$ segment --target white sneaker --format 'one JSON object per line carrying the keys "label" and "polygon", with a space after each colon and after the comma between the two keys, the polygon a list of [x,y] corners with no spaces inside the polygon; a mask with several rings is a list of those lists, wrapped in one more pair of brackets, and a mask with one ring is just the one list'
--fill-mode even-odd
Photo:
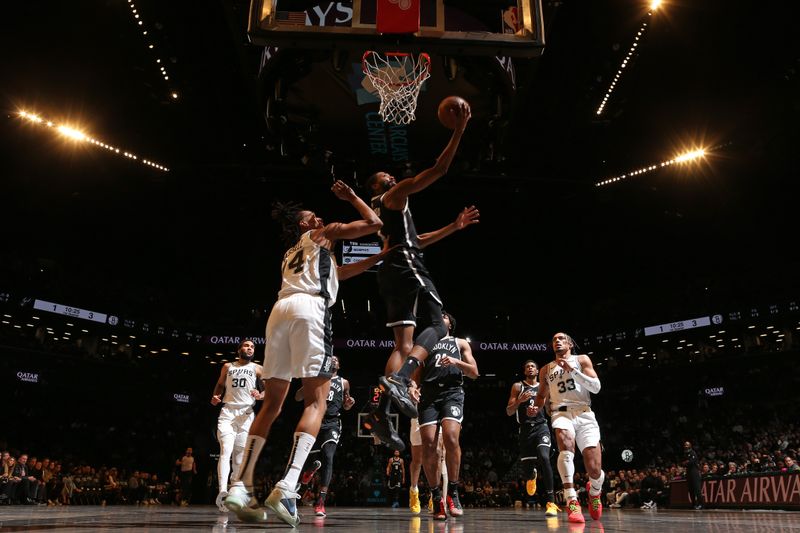
{"label": "white sneaker", "polygon": [[266,500],[265,504],[269,508],[282,520],[292,527],[297,527],[300,522],[296,502],[299,496],[296,492],[290,490],[283,480],[275,484],[275,487]]}
{"label": "white sneaker", "polygon": [[240,520],[244,522],[267,522],[267,511],[259,507],[258,503],[251,493],[247,491],[244,485],[233,485],[224,500],[224,506],[229,510],[235,513]]}
{"label": "white sneaker", "polygon": [[228,495],[228,491],[221,491],[216,498],[215,503],[217,506],[220,512],[226,513],[228,510],[226,506],[225,508],[224,501],[225,497]]}

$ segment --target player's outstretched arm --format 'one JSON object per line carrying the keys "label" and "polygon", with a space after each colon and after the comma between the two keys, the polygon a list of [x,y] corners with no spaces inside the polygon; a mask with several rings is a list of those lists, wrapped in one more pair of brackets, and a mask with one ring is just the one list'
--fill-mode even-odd
{"label": "player's outstretched arm", "polygon": [[381,229],[383,223],[374,211],[354,192],[352,188],[340,180],[337,180],[332,187],[332,190],[339,199],[347,201],[358,211],[362,218],[348,223],[338,222],[333,222],[326,225],[320,230],[320,234],[331,241],[334,241],[345,238],[355,238],[375,233]]}
{"label": "player's outstretched arm", "polygon": [[384,257],[397,246],[390,248],[385,248],[379,253],[356,262],[345,265],[337,265],[337,274],[340,281],[348,279],[364,272],[369,269],[385,258]]}
{"label": "player's outstretched arm", "polygon": [[465,208],[459,213],[455,221],[437,230],[419,235],[418,239],[421,250],[435,243],[448,236],[473,224],[479,223],[479,210],[473,205]]}
{"label": "player's outstretched arm", "polygon": [[456,126],[448,143],[433,166],[421,172],[415,177],[402,180],[384,194],[383,201],[384,205],[390,209],[398,210],[402,209],[408,196],[423,190],[447,173],[456,153],[465,128],[471,116],[470,106],[465,102],[456,111]]}

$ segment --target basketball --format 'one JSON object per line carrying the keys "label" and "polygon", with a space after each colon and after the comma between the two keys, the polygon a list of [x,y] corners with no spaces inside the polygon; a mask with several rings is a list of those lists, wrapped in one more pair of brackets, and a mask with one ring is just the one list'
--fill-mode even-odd
{"label": "basketball", "polygon": [[437,112],[439,120],[447,129],[454,129],[456,124],[456,115],[455,110],[463,103],[468,105],[464,99],[458,96],[448,96],[441,101],[438,107],[438,112]]}

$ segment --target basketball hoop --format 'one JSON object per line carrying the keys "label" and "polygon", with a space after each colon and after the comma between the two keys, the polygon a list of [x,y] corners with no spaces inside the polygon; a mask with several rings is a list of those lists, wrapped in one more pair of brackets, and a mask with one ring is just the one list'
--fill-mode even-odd
{"label": "basketball hoop", "polygon": [[399,52],[388,52],[383,55],[374,51],[365,51],[362,60],[362,67],[363,71],[377,91],[381,100],[379,113],[384,122],[394,123],[400,125],[408,124],[415,119],[415,113],[419,93],[423,84],[430,76],[430,56],[426,53],[420,53],[416,59],[411,53]]}

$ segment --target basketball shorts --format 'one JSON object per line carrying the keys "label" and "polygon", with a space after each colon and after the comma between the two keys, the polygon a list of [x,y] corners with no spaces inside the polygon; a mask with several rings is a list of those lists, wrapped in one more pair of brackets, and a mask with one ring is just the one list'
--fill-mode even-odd
{"label": "basketball shorts", "polygon": [[463,420],[464,408],[464,392],[462,388],[458,387],[441,390],[423,390],[418,408],[418,419],[420,427],[438,423],[444,420],[453,420],[461,424]]}
{"label": "basketball shorts", "polygon": [[378,271],[378,279],[379,291],[386,305],[387,328],[399,325],[411,325],[416,326],[417,320],[416,313],[419,307],[419,299],[428,295],[441,307],[442,301],[422,260],[422,254],[418,250],[401,247],[388,255],[381,265]]}
{"label": "basketball shorts", "polygon": [[234,435],[235,437],[234,445],[238,447],[244,447],[250,427],[255,417],[252,406],[243,406],[241,407],[224,405],[221,409],[218,419],[217,430],[217,436],[218,440],[222,440],[225,436]]}
{"label": "basketball shorts", "polygon": [[327,420],[323,420],[314,445],[311,450],[311,452],[319,452],[324,447],[326,443],[331,442],[338,445],[341,435],[341,430],[342,426],[340,417]]}
{"label": "basketball shorts", "polygon": [[263,376],[267,379],[275,378],[288,381],[293,378],[328,377],[332,376],[332,344],[331,315],[325,298],[303,293],[296,293],[280,299],[273,306],[267,324],[265,354],[263,366]]}
{"label": "basketball shorts", "polygon": [[567,411],[553,411],[551,417],[551,424],[554,429],[561,429],[566,431],[574,437],[579,450],[582,452],[584,448],[589,447],[597,446],[601,440],[599,426],[596,420],[595,413],[588,408],[583,409],[571,409]]}
{"label": "basketball shorts", "polygon": [[549,460],[549,450],[551,446],[551,435],[549,427],[545,422],[538,424],[521,424],[519,430],[519,448],[520,460],[524,461],[538,459],[544,451],[538,448],[546,446],[548,450],[547,455],[544,459]]}

